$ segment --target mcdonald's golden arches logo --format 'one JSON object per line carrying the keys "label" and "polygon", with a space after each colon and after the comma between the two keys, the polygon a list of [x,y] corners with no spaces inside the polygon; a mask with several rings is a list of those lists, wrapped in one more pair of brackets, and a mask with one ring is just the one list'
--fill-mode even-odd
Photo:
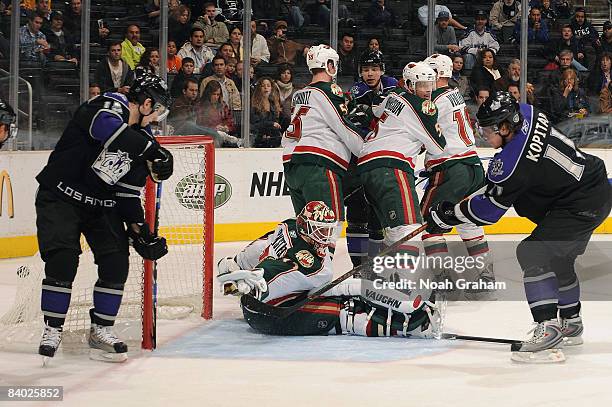
{"label": "mcdonald's golden arches logo", "polygon": [[8,215],[9,219],[14,217],[14,211],[13,192],[10,177],[7,171],[3,170],[0,174],[0,217],[3,213],[4,200],[5,192],[6,190]]}

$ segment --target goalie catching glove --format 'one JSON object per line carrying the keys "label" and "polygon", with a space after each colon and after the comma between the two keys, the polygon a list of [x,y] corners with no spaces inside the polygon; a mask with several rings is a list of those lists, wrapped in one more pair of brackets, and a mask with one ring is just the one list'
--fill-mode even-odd
{"label": "goalie catching glove", "polygon": [[145,259],[152,260],[157,260],[164,256],[168,253],[166,238],[153,235],[150,231],[149,225],[146,223],[139,223],[137,224],[133,224],[128,227],[128,236],[131,244],[139,255]]}
{"label": "goalie catching glove", "polygon": [[162,181],[167,180],[173,173],[173,157],[171,153],[166,149],[160,146],[156,151],[151,159],[147,161],[147,164],[152,180],[158,183]]}
{"label": "goalie catching glove", "polygon": [[455,206],[453,203],[446,201],[441,201],[431,207],[429,212],[425,217],[426,221],[429,225],[428,230],[430,233],[439,234],[449,233],[455,225],[461,224],[462,222],[458,220],[455,214]]}
{"label": "goalie catching glove", "polygon": [[237,263],[230,257],[219,260],[217,280],[222,285],[224,295],[239,295],[248,294],[253,292],[254,298],[261,299],[262,295],[267,292],[268,288],[264,277],[264,270],[260,268],[252,270],[241,270]]}

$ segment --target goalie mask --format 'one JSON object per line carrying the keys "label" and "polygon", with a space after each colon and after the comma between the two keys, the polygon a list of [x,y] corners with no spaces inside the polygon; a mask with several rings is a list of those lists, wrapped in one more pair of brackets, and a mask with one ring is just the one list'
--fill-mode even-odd
{"label": "goalie mask", "polygon": [[12,107],[0,99],[0,149],[3,145],[10,137],[15,137],[17,132],[16,121],[16,116]]}
{"label": "goalie mask", "polygon": [[445,55],[441,54],[434,53],[423,61],[425,63],[429,65],[437,74],[437,78],[448,78],[452,77],[453,69],[453,63],[451,58]]}
{"label": "goalie mask", "polygon": [[328,246],[332,244],[335,238],[337,219],[334,211],[327,206],[323,201],[310,201],[306,205],[298,215],[296,221],[298,231],[303,238],[323,246]]}
{"label": "goalie mask", "polygon": [[[339,56],[335,50],[327,45],[321,44],[322,45],[317,45],[310,48],[306,56],[308,69],[312,72],[313,69],[324,69],[327,74],[334,78],[336,77],[338,69],[339,60]],[[331,62],[334,69],[333,74],[329,69],[329,63]]]}
{"label": "goalie mask", "polygon": [[431,94],[436,88],[436,72],[427,64],[420,62],[417,63],[413,62],[409,62],[403,69],[403,78],[405,82],[406,89],[410,92],[424,99],[431,99]]}

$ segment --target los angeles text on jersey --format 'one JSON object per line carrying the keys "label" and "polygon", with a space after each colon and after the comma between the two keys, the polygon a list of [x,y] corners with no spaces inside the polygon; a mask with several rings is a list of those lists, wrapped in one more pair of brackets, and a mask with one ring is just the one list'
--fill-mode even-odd
{"label": "los angeles text on jersey", "polygon": [[544,114],[538,111],[534,132],[525,157],[530,160],[537,163],[543,150],[544,141],[547,136],[550,132],[550,124],[548,120]]}

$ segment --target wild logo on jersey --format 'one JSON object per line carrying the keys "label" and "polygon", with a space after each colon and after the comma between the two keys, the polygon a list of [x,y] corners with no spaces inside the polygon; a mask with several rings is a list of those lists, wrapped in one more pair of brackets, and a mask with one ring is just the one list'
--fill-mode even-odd
{"label": "wild logo on jersey", "polygon": [[437,109],[435,103],[429,100],[424,100],[422,104],[422,113],[428,115],[428,116],[432,116],[436,113]]}
{"label": "wild logo on jersey", "polygon": [[310,268],[314,265],[315,259],[313,255],[313,254],[306,250],[300,250],[295,255],[300,265],[306,268]]}
{"label": "wild logo on jersey", "polygon": [[92,166],[93,169],[103,181],[110,185],[115,185],[124,175],[130,171],[132,161],[129,157],[129,154],[118,149],[117,152],[110,152],[104,148]]}

